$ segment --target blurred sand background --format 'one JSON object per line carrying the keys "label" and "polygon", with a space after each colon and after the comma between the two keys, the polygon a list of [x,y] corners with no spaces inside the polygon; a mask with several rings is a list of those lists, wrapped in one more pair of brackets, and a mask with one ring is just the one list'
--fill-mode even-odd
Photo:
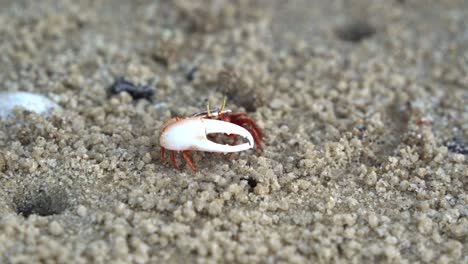
{"label": "blurred sand background", "polygon": [[[268,263],[467,263],[468,205],[467,183],[468,115],[468,2],[463,0],[289,1],[244,0],[174,1],[121,0],[79,1],[0,1],[0,91],[28,91],[45,95],[64,109],[48,116],[16,110],[14,118],[0,121],[0,263]],[[166,161],[160,161],[158,138],[160,124],[173,116],[183,117],[204,109],[206,100],[217,106],[227,94],[229,109],[246,112],[264,129],[264,152],[246,151],[229,158],[211,153],[193,153],[192,157],[199,171],[193,174],[180,157],[181,171],[177,171]],[[135,100],[127,93],[109,95],[108,87],[121,75],[136,84],[147,85],[154,90],[153,100]]]}

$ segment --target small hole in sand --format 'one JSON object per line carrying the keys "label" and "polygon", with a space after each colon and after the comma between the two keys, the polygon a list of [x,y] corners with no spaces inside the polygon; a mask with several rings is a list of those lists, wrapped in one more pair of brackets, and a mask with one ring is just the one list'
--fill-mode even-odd
{"label": "small hole in sand", "polygon": [[376,29],[370,24],[364,21],[354,21],[342,26],[337,28],[335,31],[337,37],[342,40],[356,43],[370,37],[376,33]]}
{"label": "small hole in sand", "polygon": [[257,186],[258,182],[256,179],[249,177],[245,178],[240,179],[243,180],[247,181],[247,185],[248,184],[250,188],[249,187],[249,192],[252,192],[256,186]]}
{"label": "small hole in sand", "polygon": [[59,214],[66,210],[69,205],[69,201],[67,193],[63,190],[58,188],[41,188],[38,190],[25,190],[17,194],[16,199],[15,197],[14,202],[15,207],[17,213],[27,217],[33,214],[44,216]]}

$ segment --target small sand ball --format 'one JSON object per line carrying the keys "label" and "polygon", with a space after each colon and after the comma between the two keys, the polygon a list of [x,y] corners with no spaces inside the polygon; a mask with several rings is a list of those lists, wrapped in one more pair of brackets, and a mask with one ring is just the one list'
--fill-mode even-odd
{"label": "small sand ball", "polygon": [[432,220],[426,216],[423,216],[418,222],[418,229],[420,233],[426,234],[430,232],[432,228]]}
{"label": "small sand ball", "polygon": [[49,225],[49,231],[52,235],[56,235],[56,236],[60,235],[63,231],[63,229],[61,225],[57,222],[56,221],[52,221]]}
{"label": "small sand ball", "polygon": [[396,247],[392,246],[387,246],[384,252],[386,256],[389,260],[395,260],[399,258],[400,257],[400,253]]}
{"label": "small sand ball", "polygon": [[125,238],[120,236],[115,238],[114,249],[115,254],[120,257],[122,257],[129,254],[129,249]]}
{"label": "small sand ball", "polygon": [[376,228],[378,225],[378,218],[374,213],[370,213],[368,217],[368,220],[369,224],[372,228]]}
{"label": "small sand ball", "polygon": [[121,216],[125,214],[126,206],[124,203],[119,202],[114,208],[114,213],[118,215],[119,216]]}
{"label": "small sand ball", "polygon": [[85,217],[87,214],[87,208],[85,206],[81,205],[79,205],[77,209],[77,214],[82,217]]}

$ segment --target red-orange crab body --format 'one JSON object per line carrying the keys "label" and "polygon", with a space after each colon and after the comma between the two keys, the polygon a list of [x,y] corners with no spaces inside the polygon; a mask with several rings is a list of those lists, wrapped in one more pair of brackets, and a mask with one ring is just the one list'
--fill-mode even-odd
{"label": "red-orange crab body", "polygon": [[[197,171],[188,154],[191,150],[201,151],[231,153],[245,150],[255,147],[260,148],[263,135],[261,131],[252,119],[251,119],[244,113],[232,114],[231,110],[221,110],[215,109],[215,110],[197,113],[187,118],[173,118],[164,123],[161,127],[160,143],[161,147],[161,159],[163,159],[166,149],[171,150],[170,155],[170,159],[174,167],[178,168],[175,158],[175,151],[181,151],[184,158],[193,171]],[[207,139],[207,135],[212,133],[223,133],[231,137],[235,137],[235,141],[233,145],[226,145],[218,144]],[[238,135],[248,139],[249,143],[244,143],[236,146]]]}

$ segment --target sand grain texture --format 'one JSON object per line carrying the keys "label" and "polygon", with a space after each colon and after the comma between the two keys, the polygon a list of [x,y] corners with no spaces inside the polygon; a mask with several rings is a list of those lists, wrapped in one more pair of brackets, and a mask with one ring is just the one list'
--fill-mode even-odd
{"label": "sand grain texture", "polygon": [[[468,3],[462,0],[368,1],[274,1],[250,0],[228,1],[59,1],[0,1],[0,91],[27,91],[42,94],[60,105],[63,111],[46,116],[17,110],[15,119],[0,121],[0,263],[234,263],[415,263],[462,263],[467,261],[468,203],[467,185],[468,103],[468,31],[464,24],[468,15]],[[229,109],[247,112],[264,129],[264,152],[245,151],[230,158],[208,153],[192,153],[199,172],[193,174],[179,157],[183,171],[173,170],[168,161],[160,162],[158,141],[159,125],[172,116],[186,116],[204,109],[206,99],[217,106],[227,94]],[[108,89],[121,75],[133,83],[154,87],[153,100],[134,100],[129,93],[110,95]]]}

